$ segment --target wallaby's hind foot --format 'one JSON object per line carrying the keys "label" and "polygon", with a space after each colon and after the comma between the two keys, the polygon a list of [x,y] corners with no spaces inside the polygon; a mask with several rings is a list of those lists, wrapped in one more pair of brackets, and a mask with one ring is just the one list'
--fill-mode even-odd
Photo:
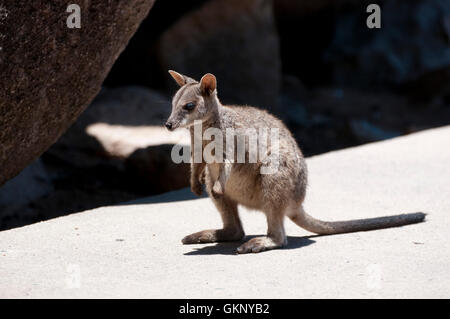
{"label": "wallaby's hind foot", "polygon": [[204,230],[187,236],[182,239],[182,244],[188,244],[209,243],[225,241],[239,241],[244,238],[245,234],[240,221],[237,208],[237,204],[224,196],[212,196],[213,202],[221,214],[222,220],[224,225],[223,229]]}
{"label": "wallaby's hind foot", "polygon": [[267,236],[256,237],[251,239],[242,245],[237,249],[237,253],[241,254],[248,253],[258,253],[267,250],[275,249],[280,248],[287,245],[287,239],[285,233],[283,222],[284,218],[284,215],[280,213],[281,209],[274,209],[266,212],[266,216],[267,220],[268,228]]}
{"label": "wallaby's hind foot", "polygon": [[245,235],[242,230],[226,229],[213,229],[211,230],[205,230],[191,234],[183,238],[182,241],[183,244],[188,244],[209,243],[219,242],[226,241],[239,241],[243,239]]}
{"label": "wallaby's hind foot", "polygon": [[237,253],[241,254],[252,253],[258,253],[264,251],[283,247],[287,244],[287,240],[285,239],[281,241],[279,240],[275,240],[272,238],[265,236],[257,237],[251,239],[237,248]]}

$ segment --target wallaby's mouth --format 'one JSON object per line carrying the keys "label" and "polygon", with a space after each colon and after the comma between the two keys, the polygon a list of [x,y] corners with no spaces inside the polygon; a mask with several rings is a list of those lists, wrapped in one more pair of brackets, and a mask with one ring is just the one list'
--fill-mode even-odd
{"label": "wallaby's mouth", "polygon": [[186,125],[186,119],[184,119],[180,121],[178,120],[173,121],[169,120],[165,123],[165,127],[170,131],[173,131],[178,128],[186,128],[192,125],[193,124],[190,124]]}

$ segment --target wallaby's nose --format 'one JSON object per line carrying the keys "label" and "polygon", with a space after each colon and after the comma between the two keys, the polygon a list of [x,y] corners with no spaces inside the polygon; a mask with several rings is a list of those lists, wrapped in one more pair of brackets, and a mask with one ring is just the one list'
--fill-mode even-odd
{"label": "wallaby's nose", "polygon": [[166,122],[165,126],[168,130],[172,130],[172,123],[170,122]]}

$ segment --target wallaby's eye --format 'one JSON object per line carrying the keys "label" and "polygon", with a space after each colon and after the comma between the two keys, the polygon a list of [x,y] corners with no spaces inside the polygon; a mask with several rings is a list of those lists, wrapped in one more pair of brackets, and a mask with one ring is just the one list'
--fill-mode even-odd
{"label": "wallaby's eye", "polygon": [[184,109],[188,111],[192,111],[195,108],[196,104],[194,102],[190,102],[183,106],[183,110]]}

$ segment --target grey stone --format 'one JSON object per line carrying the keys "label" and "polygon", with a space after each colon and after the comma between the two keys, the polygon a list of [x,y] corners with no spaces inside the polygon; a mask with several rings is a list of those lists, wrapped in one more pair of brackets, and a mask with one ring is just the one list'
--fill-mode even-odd
{"label": "grey stone", "polygon": [[83,1],[79,3],[81,10],[81,29],[69,29],[66,24],[69,15],[66,11],[69,2],[61,0],[50,1],[30,0],[1,1],[0,38],[0,82],[2,86],[0,93],[0,185],[19,173],[23,168],[41,155],[77,118],[97,94],[103,81],[113,64],[153,5],[154,0],[105,1],[99,0]]}

